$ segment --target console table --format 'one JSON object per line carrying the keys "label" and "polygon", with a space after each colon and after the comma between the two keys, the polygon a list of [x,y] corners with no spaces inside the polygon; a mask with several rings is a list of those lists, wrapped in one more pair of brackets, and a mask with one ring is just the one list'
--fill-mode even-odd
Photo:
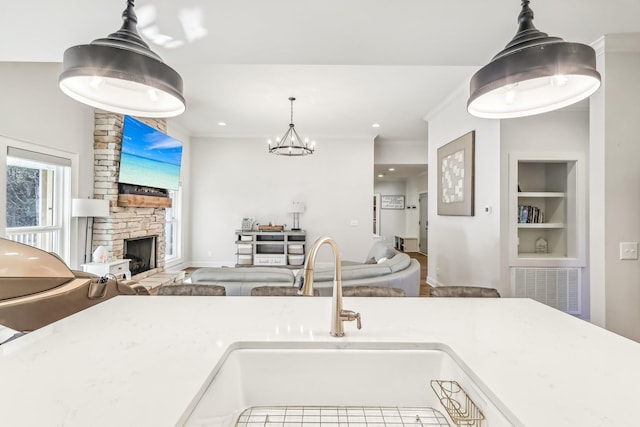
{"label": "console table", "polygon": [[104,276],[108,274],[112,274],[117,277],[123,276],[127,279],[131,280],[131,273],[129,267],[130,259],[120,259],[104,263],[96,262],[86,263],[81,265],[83,271],[101,276]]}
{"label": "console table", "polygon": [[405,252],[419,252],[418,245],[418,238],[409,236],[399,236],[395,235],[395,248],[400,251]]}
{"label": "console table", "polygon": [[305,256],[306,232],[302,230],[296,231],[249,231],[237,230],[235,238],[237,262],[236,266],[284,266],[294,268],[299,268],[304,264]]}

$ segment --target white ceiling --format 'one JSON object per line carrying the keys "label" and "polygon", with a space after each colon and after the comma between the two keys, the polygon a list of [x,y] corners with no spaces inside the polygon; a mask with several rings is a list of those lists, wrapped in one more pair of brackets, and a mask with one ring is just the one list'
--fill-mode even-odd
{"label": "white ceiling", "polygon": [[[175,120],[195,136],[236,136],[266,138],[283,133],[289,121],[289,96],[296,96],[294,121],[301,136],[317,139],[320,147],[322,136],[375,135],[387,140],[425,140],[427,127],[422,118],[458,87],[505,45],[515,33],[520,4],[517,0],[189,0],[136,1],[141,31],[149,42],[151,31],[170,37],[182,46],[170,48],[150,43],[152,49],[181,74],[184,80],[187,112]],[[103,37],[118,29],[126,2],[122,0],[42,0],[16,1],[2,0],[0,61],[60,62],[65,48]],[[541,30],[569,41],[591,43],[607,33],[640,31],[640,0],[533,0],[531,6],[536,14],[535,24]],[[371,128],[372,123],[380,123],[380,129]]]}

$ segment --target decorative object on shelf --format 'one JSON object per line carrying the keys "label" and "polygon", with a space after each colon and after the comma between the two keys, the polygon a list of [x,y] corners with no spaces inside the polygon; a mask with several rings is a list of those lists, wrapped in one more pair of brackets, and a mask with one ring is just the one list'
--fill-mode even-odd
{"label": "decorative object on shelf", "polygon": [[546,254],[548,251],[548,245],[547,240],[542,237],[539,237],[535,242],[535,252],[539,254]]}
{"label": "decorative object on shelf", "polygon": [[92,258],[93,262],[102,263],[106,263],[108,260],[108,253],[107,249],[103,246],[98,246],[94,252],[93,251]]}
{"label": "decorative object on shelf", "polygon": [[289,213],[293,213],[293,227],[290,229],[294,231],[298,231],[300,230],[299,221],[299,217],[300,213],[304,213],[305,211],[305,207],[304,203],[298,202],[292,202],[289,208]]}
{"label": "decorative object on shelf", "polygon": [[137,19],[134,9],[134,0],[128,0],[126,8],[122,15],[123,23],[120,29],[104,38],[97,39],[86,45],[72,46],[63,53],[63,71],[59,78],[59,87],[65,94],[78,101],[93,107],[117,113],[145,117],[173,117],[185,112],[185,103],[182,78],[176,71],[164,63],[160,57],[152,51],[137,32]]}
{"label": "decorative object on shelf", "polygon": [[437,215],[451,215],[474,216],[474,155],[475,131],[472,131],[437,149],[438,166],[437,191]]}
{"label": "decorative object on shelf", "polygon": [[87,263],[87,244],[90,239],[89,249],[92,250],[93,234],[93,223],[95,217],[109,217],[109,201],[101,199],[79,199],[72,199],[72,217],[86,218],[85,235],[85,242],[83,250],[84,257],[82,262]]}
{"label": "decorative object on shelf", "polygon": [[405,209],[405,195],[381,195],[381,209]]}
{"label": "decorative object on shelf", "polygon": [[245,231],[249,231],[253,229],[254,220],[256,219],[252,218],[243,218],[242,221],[241,226],[241,230]]}
{"label": "decorative object on shelf", "polygon": [[268,224],[270,225],[259,225],[258,228],[259,231],[283,231],[284,229],[284,225],[274,225]]}
{"label": "decorative object on shelf", "polygon": [[530,0],[522,0],[522,9],[518,17],[519,28],[511,42],[486,65],[474,74],[470,82],[470,95],[467,105],[468,112],[475,116],[485,118],[513,118],[533,115],[558,109],[570,105],[588,97],[599,88],[601,81],[600,73],[596,70],[595,52],[593,48],[583,44],[566,42],[558,37],[551,37],[537,29],[533,24],[534,14],[529,7]]}
{"label": "decorative object on shelf", "polygon": [[313,154],[315,147],[315,141],[308,142],[310,140],[300,138],[295,128],[293,121],[293,102],[297,99],[293,97],[288,98],[291,103],[291,117],[289,127],[282,137],[275,138],[277,143],[273,144],[271,139],[268,140],[269,152],[274,154],[290,156],[305,156],[303,155]]}

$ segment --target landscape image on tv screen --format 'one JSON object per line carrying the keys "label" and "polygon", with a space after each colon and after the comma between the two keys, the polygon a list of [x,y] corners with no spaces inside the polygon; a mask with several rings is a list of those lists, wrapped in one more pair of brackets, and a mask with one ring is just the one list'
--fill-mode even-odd
{"label": "landscape image on tv screen", "polygon": [[124,123],[119,178],[119,182],[129,184],[173,190],[177,190],[179,186],[182,151],[182,143],[175,139],[129,116],[124,116]]}

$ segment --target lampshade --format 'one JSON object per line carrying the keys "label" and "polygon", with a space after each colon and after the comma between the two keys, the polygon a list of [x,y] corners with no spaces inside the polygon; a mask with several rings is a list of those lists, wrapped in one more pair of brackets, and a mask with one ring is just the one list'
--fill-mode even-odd
{"label": "lampshade", "polygon": [[305,206],[303,203],[299,202],[292,202],[289,208],[289,213],[304,213],[305,211]]}
{"label": "lampshade", "polygon": [[565,107],[586,98],[595,92],[600,86],[600,75],[596,69],[595,50],[589,46],[583,44],[566,42],[559,37],[551,37],[535,28],[533,22],[534,15],[529,6],[530,0],[522,0],[522,12],[518,16],[519,27],[515,36],[507,46],[493,58],[491,62],[475,73],[470,82],[470,95],[467,105],[468,112],[475,116],[485,118],[513,118],[534,115]]}
{"label": "lampshade", "polygon": [[72,199],[72,217],[109,217],[109,201],[101,199]]}
{"label": "lampshade", "polygon": [[95,40],[89,44],[71,47],[64,52],[63,61],[63,71],[59,78],[59,87],[65,94],[78,101],[94,107],[121,114],[155,118],[177,116],[185,111],[185,104],[182,79],[178,73],[163,62],[161,58],[150,49],[137,32],[137,18],[134,11],[134,0],[127,0],[127,7],[122,15],[123,24],[120,30],[103,38]]}

